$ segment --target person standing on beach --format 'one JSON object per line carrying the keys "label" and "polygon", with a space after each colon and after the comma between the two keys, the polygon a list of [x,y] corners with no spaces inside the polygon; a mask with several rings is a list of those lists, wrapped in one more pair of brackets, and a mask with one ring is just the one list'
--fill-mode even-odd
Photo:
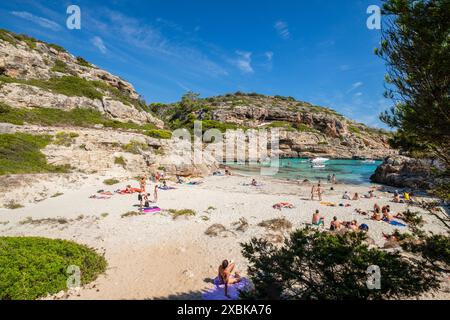
{"label": "person standing on beach", "polygon": [[311,200],[314,200],[314,196],[316,191],[316,186],[313,184],[311,191]]}
{"label": "person standing on beach", "polygon": [[337,175],[333,174],[331,180],[332,178],[332,184],[336,184],[337,183],[336,176]]}
{"label": "person standing on beach", "polygon": [[316,190],[317,190],[318,198],[319,196],[319,201],[322,201],[322,196],[323,190],[322,192],[321,184],[319,183]]}
{"label": "person standing on beach", "polygon": [[156,203],[158,200],[158,185],[156,184],[154,188],[154,201],[152,202]]}
{"label": "person standing on beach", "polygon": [[145,193],[146,189],[146,177],[144,176],[142,176],[140,180],[140,186],[141,192]]}

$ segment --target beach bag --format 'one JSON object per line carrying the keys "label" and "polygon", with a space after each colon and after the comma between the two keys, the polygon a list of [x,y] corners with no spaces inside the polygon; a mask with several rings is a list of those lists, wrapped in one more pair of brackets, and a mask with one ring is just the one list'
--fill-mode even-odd
{"label": "beach bag", "polygon": [[368,225],[364,224],[361,224],[359,228],[360,230],[368,232],[369,230],[369,229]]}

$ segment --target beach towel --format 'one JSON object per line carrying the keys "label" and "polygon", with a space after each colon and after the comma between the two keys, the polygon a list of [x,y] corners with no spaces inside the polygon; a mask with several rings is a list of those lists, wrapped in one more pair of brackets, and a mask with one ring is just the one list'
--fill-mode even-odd
{"label": "beach towel", "polygon": [[282,210],[280,209],[285,208],[291,209],[295,208],[295,206],[289,203],[281,202],[283,203],[278,203],[274,205],[273,206],[274,209]]}
{"label": "beach towel", "polygon": [[169,190],[173,190],[177,188],[173,187],[168,187],[170,186],[163,187],[159,186],[161,187],[158,187],[158,189],[166,191]]}
{"label": "beach towel", "polygon": [[189,185],[199,185],[203,183],[204,182],[189,182],[185,184]]}
{"label": "beach towel", "polygon": [[390,222],[385,219],[383,221],[388,223],[394,226],[403,227],[405,227],[408,226],[400,222],[394,220],[390,221]]}
{"label": "beach towel", "polygon": [[159,212],[162,210],[159,207],[155,206],[153,207],[144,208],[141,210],[145,213],[152,213]]}
{"label": "beach towel", "polygon": [[219,279],[217,276],[214,280],[214,288],[206,291],[202,295],[202,300],[239,300],[239,295],[241,291],[246,291],[251,289],[251,285],[250,281],[246,278],[242,278],[242,279],[239,283],[228,286],[228,294],[230,295],[231,299],[225,296],[225,285],[221,284]]}
{"label": "beach towel", "polygon": [[336,207],[336,204],[331,202],[322,202],[319,204],[327,206]]}

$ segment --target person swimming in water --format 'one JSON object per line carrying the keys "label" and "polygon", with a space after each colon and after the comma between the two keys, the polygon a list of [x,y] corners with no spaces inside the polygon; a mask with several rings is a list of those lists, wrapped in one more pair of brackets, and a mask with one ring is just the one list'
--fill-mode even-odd
{"label": "person swimming in water", "polygon": [[234,284],[238,283],[241,281],[241,277],[239,273],[237,271],[233,276],[232,273],[235,267],[235,263],[229,263],[229,261],[225,259],[219,267],[218,272],[218,277],[220,281],[220,283],[225,285],[225,296],[229,298],[231,298],[229,294],[228,293],[228,286]]}

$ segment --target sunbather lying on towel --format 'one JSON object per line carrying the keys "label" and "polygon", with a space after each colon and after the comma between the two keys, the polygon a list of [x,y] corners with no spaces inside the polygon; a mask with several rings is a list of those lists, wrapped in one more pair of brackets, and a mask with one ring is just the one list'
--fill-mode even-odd
{"label": "sunbather lying on towel", "polygon": [[274,209],[281,210],[282,208],[286,208],[291,209],[295,208],[295,206],[289,203],[285,202],[280,202],[282,203],[278,203],[274,205],[273,206]]}
{"label": "sunbather lying on towel", "polygon": [[140,193],[144,192],[143,190],[136,188],[132,188],[131,185],[127,185],[126,189],[120,190],[116,191],[121,194],[127,194]]}

